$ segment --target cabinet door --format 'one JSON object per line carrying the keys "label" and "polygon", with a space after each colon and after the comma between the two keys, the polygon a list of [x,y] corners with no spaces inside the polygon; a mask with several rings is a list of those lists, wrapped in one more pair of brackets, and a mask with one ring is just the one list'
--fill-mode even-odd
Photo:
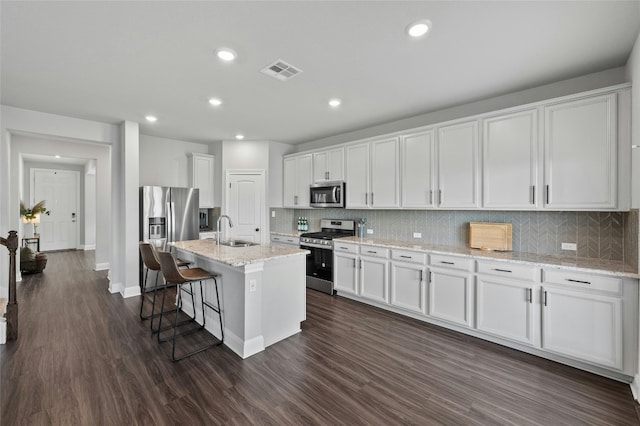
{"label": "cabinet door", "polygon": [[521,282],[490,277],[478,276],[476,298],[477,329],[494,335],[532,346],[536,346],[535,337],[533,299],[533,287],[532,283]]}
{"label": "cabinet door", "polygon": [[432,164],[434,160],[434,131],[430,130],[422,133],[404,136],[402,142],[401,148],[402,166],[402,178],[401,182],[402,192],[401,206],[407,208],[428,208],[434,206],[434,176]]}
{"label": "cabinet door", "polygon": [[297,192],[297,207],[309,207],[310,199],[309,188],[313,181],[313,159],[311,154],[308,154],[297,157],[297,181],[298,185]]}
{"label": "cabinet door", "polygon": [[617,201],[617,111],[616,94],[611,94],[606,96],[602,96],[545,107],[545,206],[549,208],[588,209],[615,208]]}
{"label": "cabinet door", "polygon": [[425,314],[425,284],[423,279],[425,272],[424,266],[407,264],[403,263],[391,262],[390,304],[416,313]]}
{"label": "cabinet door", "polygon": [[346,204],[348,208],[364,208],[369,207],[369,143],[355,145],[346,147],[346,168],[345,172],[346,190]]}
{"label": "cabinet door", "polygon": [[380,259],[361,257],[360,260],[360,296],[383,303],[388,303],[388,274],[387,269],[388,261],[385,259]]}
{"label": "cabinet door", "polygon": [[289,157],[284,159],[283,168],[283,207],[297,207],[297,175],[296,177],[297,159],[294,157]]}
{"label": "cabinet door", "polygon": [[531,209],[537,206],[537,199],[536,189],[538,156],[537,117],[537,109],[488,119],[483,122],[484,131],[483,146],[483,207],[489,208],[512,209]]}
{"label": "cabinet door", "polygon": [[214,167],[215,157],[202,154],[192,154],[192,179],[190,183],[191,186],[199,189],[199,208],[214,208]]}
{"label": "cabinet door", "polygon": [[313,159],[314,181],[317,182],[322,182],[329,181],[329,176],[328,178],[329,170],[329,151],[324,151],[322,152],[318,152],[313,154]]}
{"label": "cabinet door", "polygon": [[334,253],[334,263],[333,267],[334,279],[334,288],[336,291],[343,292],[355,295],[359,292],[357,287],[358,277],[357,256],[340,254]]}
{"label": "cabinet door", "polygon": [[452,271],[435,269],[431,269],[430,273],[430,277],[428,298],[429,310],[428,315],[461,325],[471,327],[471,294],[472,276],[467,273],[463,273]]}
{"label": "cabinet door", "polygon": [[328,151],[328,175],[327,179],[330,181],[340,181],[344,180],[344,148],[341,148]]}
{"label": "cabinet door", "polygon": [[438,207],[445,208],[474,208],[479,206],[478,187],[478,128],[477,121],[464,123],[440,128],[438,134],[438,154]]}
{"label": "cabinet door", "polygon": [[370,206],[374,208],[384,208],[399,207],[399,142],[398,138],[384,140],[371,142],[371,185]]}
{"label": "cabinet door", "polygon": [[555,288],[545,287],[542,294],[542,346],[545,350],[588,362],[611,368],[622,369],[622,303],[619,298]]}

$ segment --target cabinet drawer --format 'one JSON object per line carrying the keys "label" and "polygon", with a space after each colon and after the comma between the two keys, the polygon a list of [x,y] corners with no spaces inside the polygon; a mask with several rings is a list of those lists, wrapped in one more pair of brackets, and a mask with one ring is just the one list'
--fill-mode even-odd
{"label": "cabinet drawer", "polygon": [[389,249],[384,248],[380,247],[368,246],[361,246],[360,253],[363,256],[387,258],[389,257]]}
{"label": "cabinet drawer", "polygon": [[549,283],[570,286],[574,288],[580,288],[618,295],[622,294],[622,282],[621,278],[601,276],[576,272],[555,270],[544,270],[543,278],[545,283]]}
{"label": "cabinet drawer", "polygon": [[443,267],[462,270],[468,271],[472,271],[474,266],[474,260],[470,259],[452,256],[440,255],[436,255],[432,254],[430,257],[430,265],[436,267]]}
{"label": "cabinet drawer", "polygon": [[540,269],[537,267],[519,264],[496,262],[497,263],[490,262],[478,261],[478,273],[499,276],[521,280],[540,282]]}
{"label": "cabinet drawer", "polygon": [[282,244],[299,245],[299,238],[297,237],[278,235],[271,235],[271,239],[270,237],[271,242]]}
{"label": "cabinet drawer", "polygon": [[416,252],[415,251],[397,250],[393,249],[392,252],[392,259],[394,260],[412,263],[422,264],[426,264],[426,253]]}
{"label": "cabinet drawer", "polygon": [[334,241],[334,251],[337,252],[342,252],[356,254],[358,253],[358,246],[353,244],[342,243],[337,241]]}

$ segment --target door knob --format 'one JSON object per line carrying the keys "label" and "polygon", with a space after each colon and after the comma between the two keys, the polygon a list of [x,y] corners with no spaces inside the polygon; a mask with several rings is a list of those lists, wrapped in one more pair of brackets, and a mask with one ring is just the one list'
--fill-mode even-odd
{"label": "door knob", "polygon": [[260,228],[255,228],[255,231],[258,232],[260,231]]}

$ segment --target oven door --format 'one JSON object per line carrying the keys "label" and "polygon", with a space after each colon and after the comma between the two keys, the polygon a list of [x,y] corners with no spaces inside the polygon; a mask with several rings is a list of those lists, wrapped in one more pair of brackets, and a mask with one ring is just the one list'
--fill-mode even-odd
{"label": "oven door", "polygon": [[333,294],[333,250],[329,248],[325,248],[315,247],[311,245],[307,245],[303,243],[299,247],[310,251],[306,258],[306,265],[307,287],[324,292],[329,294]]}

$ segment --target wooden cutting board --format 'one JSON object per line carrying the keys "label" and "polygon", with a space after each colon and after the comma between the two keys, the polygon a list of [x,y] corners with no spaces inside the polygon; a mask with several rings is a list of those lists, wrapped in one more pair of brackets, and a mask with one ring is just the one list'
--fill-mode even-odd
{"label": "wooden cutting board", "polygon": [[483,250],[512,251],[512,224],[508,223],[497,223],[475,222],[470,222],[469,245],[473,248],[478,248]]}

